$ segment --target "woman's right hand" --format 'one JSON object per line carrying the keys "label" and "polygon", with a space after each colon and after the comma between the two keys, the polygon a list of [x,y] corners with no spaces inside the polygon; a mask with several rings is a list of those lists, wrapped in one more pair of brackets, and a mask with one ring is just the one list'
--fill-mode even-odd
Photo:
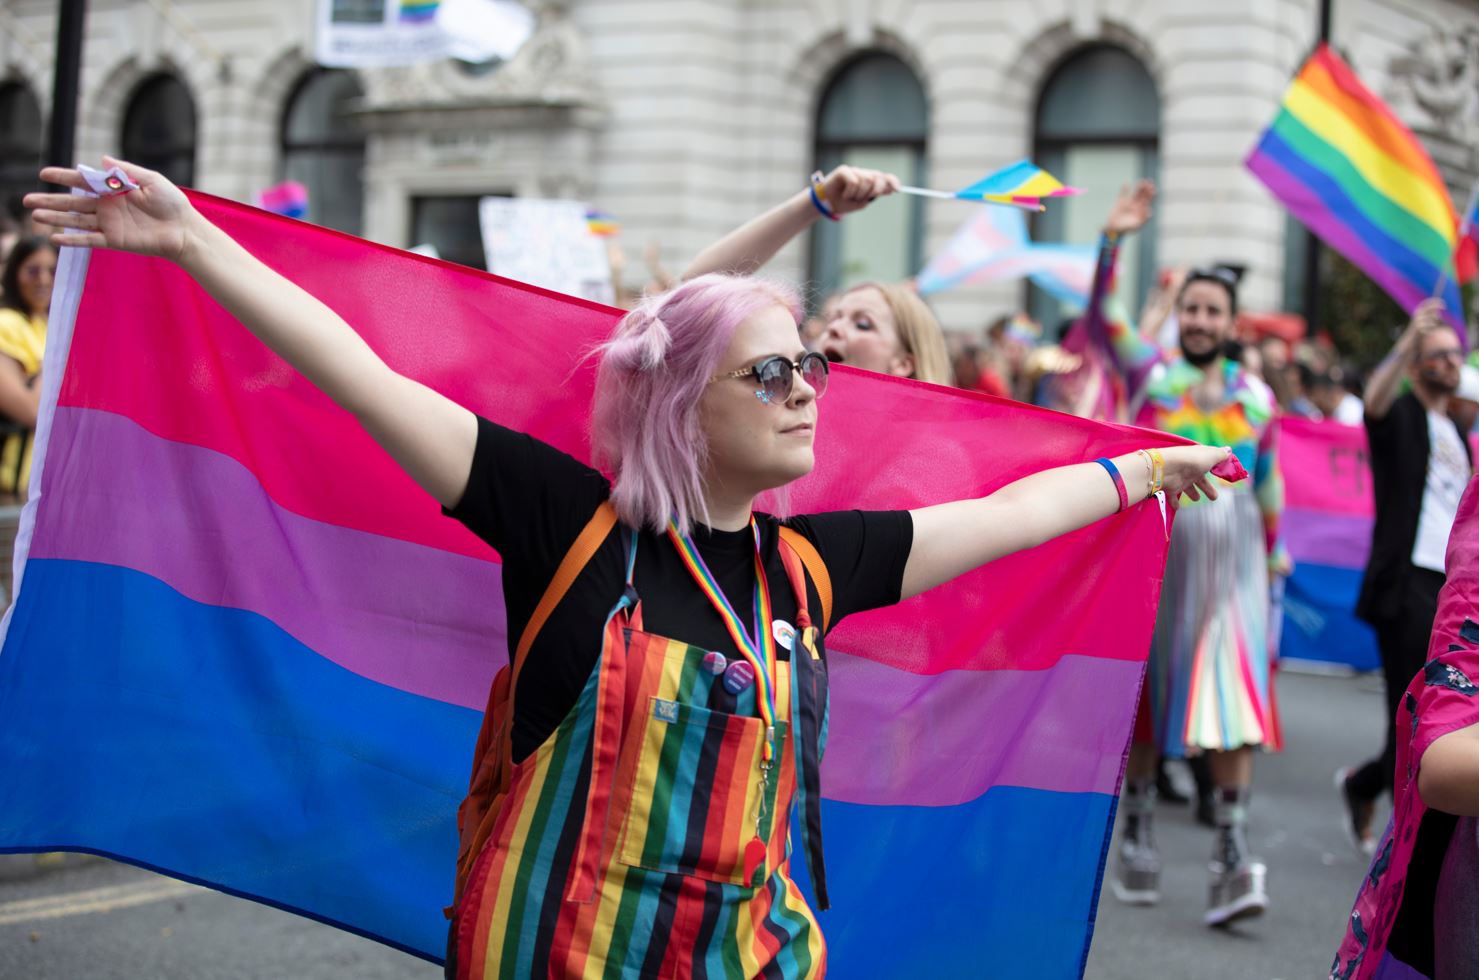
{"label": "woman's right hand", "polygon": [[902,183],[896,175],[880,171],[840,165],[823,178],[822,189],[825,201],[835,214],[839,216],[862,209],[878,197],[897,192]]}
{"label": "woman's right hand", "polygon": [[[196,212],[183,192],[166,178],[156,172],[110,157],[103,157],[104,166],[121,168],[139,187],[121,194],[101,196],[38,192],[26,195],[22,204],[34,211],[35,221],[58,229],[50,238],[57,246],[103,247],[166,258],[178,262],[183,258],[189,240],[190,222]],[[45,167],[39,174],[43,181],[88,191],[89,187],[82,175],[73,168]]]}

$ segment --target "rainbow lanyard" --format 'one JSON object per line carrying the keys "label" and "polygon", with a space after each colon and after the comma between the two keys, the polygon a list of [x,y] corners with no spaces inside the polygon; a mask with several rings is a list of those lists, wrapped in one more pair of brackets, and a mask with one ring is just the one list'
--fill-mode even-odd
{"label": "rainbow lanyard", "polygon": [[758,643],[747,632],[732,606],[707,567],[690,537],[680,534],[674,522],[670,521],[668,532],[689,572],[723,620],[736,645],[755,672],[759,709],[767,730],[763,747],[762,764],[767,770],[772,763],[774,750],[775,694],[773,679],[775,675],[776,653],[775,640],[767,626],[773,620],[768,587],[762,559],[758,525],[753,516],[750,523],[755,541],[755,568],[756,572],[754,607],[756,613],[755,632]]}

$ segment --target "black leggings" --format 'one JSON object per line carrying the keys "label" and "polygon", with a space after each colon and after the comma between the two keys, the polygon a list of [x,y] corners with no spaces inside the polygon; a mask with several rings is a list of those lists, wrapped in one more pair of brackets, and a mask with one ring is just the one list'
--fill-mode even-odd
{"label": "black leggings", "polygon": [[1350,776],[1349,789],[1360,798],[1372,800],[1393,788],[1396,754],[1396,736],[1395,721],[1401,698],[1412,679],[1424,667],[1436,612],[1439,592],[1445,580],[1443,573],[1415,567],[1409,569],[1397,617],[1376,628],[1385,684],[1386,704],[1386,741],[1382,754],[1364,764]]}

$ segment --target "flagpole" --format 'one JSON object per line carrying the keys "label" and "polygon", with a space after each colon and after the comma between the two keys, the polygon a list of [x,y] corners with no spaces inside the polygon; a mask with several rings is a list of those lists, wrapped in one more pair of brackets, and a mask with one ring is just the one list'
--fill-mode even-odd
{"label": "flagpole", "polygon": [[86,8],[86,0],[63,0],[59,6],[54,64],[52,103],[49,126],[46,164],[69,168],[76,163],[74,152],[79,82]]}
{"label": "flagpole", "polygon": [[[1311,338],[1316,334],[1322,317],[1319,275],[1322,242],[1318,236],[1306,229],[1306,246],[1304,260],[1304,310],[1308,334]],[[1330,41],[1332,14],[1332,0],[1320,0],[1316,46]]]}
{"label": "flagpole", "polygon": [[931,189],[912,186],[899,186],[898,192],[920,196],[941,199],[953,199],[957,196],[954,193]]}

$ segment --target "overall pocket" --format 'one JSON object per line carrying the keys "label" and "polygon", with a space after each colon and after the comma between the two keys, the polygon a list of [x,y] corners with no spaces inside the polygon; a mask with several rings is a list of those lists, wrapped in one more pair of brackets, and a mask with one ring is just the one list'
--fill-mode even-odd
{"label": "overall pocket", "polygon": [[[744,885],[744,847],[755,835],[762,794],[760,762],[765,729],[760,718],[723,713],[671,700],[649,697],[642,715],[643,734],[638,757],[630,775],[630,805],[623,819],[617,857],[625,864],[655,871],[687,875],[721,883]],[[761,833],[770,837],[779,771],[775,769],[764,784],[766,818]],[[778,721],[775,734],[778,764],[786,732],[785,723]]]}

